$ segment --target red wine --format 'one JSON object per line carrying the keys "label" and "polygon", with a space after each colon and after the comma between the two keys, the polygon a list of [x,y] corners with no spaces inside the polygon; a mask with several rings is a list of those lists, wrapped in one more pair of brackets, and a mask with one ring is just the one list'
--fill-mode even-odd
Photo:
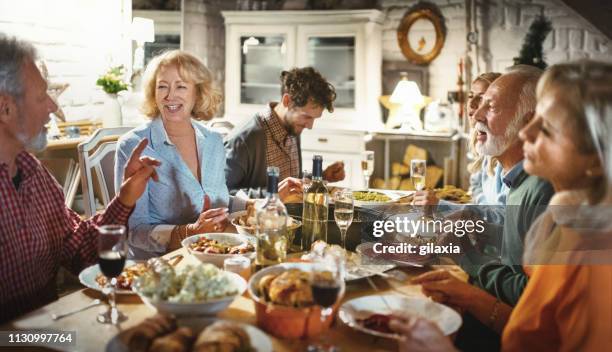
{"label": "red wine", "polygon": [[99,253],[99,266],[102,272],[106,277],[111,278],[116,277],[121,274],[125,264],[126,258],[125,256],[118,252],[109,250],[110,251],[104,251]]}
{"label": "red wine", "polygon": [[340,290],[340,286],[337,282],[329,281],[323,281],[317,282],[315,281],[312,285],[312,290],[314,302],[323,307],[329,307],[333,305],[336,301]]}

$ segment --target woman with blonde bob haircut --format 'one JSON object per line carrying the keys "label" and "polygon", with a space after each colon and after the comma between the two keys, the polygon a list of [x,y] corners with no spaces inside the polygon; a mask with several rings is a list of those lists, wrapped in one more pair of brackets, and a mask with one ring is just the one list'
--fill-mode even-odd
{"label": "woman with blonde bob haircut", "polygon": [[[538,83],[536,112],[534,118],[518,134],[524,142],[525,169],[528,173],[547,179],[553,186],[556,192],[547,209],[532,225],[526,238],[523,265],[529,276],[528,284],[505,324],[502,336],[502,351],[600,351],[609,348],[611,340],[612,318],[612,200],[612,64],[585,60],[579,62],[554,65],[547,70]],[[390,322],[390,327],[401,334],[399,351],[455,351],[453,344],[434,324],[421,319],[408,318]],[[501,317],[495,307],[490,314],[491,324]]]}
{"label": "woman with blonde bob haircut", "polygon": [[116,157],[115,173],[116,187],[122,183],[121,174],[131,152],[142,139],[147,138],[150,142],[143,154],[161,161],[161,166],[157,170],[159,182],[148,182],[147,188],[137,204],[129,220],[129,226],[132,233],[129,240],[130,258],[143,259],[160,255],[180,247],[182,239],[197,233],[222,231],[227,221],[228,206],[236,210],[245,208],[245,202],[229,196],[225,180],[225,152],[221,135],[210,130],[201,123],[213,117],[221,102],[221,94],[215,86],[211,73],[201,61],[185,51],[172,50],[155,57],[148,65],[144,77],[145,100],[141,111],[152,120],[120,137]]}

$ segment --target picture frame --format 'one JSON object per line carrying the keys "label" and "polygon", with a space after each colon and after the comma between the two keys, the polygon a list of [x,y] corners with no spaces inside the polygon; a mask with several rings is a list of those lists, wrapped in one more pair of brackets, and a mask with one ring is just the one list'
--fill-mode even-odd
{"label": "picture frame", "polygon": [[435,5],[427,3],[419,3],[407,11],[400,22],[397,31],[397,36],[398,44],[404,56],[411,62],[415,64],[424,65],[429,63],[435,59],[440,53],[444,45],[446,34],[446,28],[443,17],[439,9]]}

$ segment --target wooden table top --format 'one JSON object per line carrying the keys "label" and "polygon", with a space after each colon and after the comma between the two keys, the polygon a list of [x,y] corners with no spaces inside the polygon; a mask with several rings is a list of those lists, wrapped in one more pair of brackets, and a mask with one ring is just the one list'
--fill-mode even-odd
{"label": "wooden table top", "polygon": [[[146,318],[155,314],[154,310],[144,305],[137,295],[117,295],[118,309],[128,316],[128,320],[118,327],[99,324],[96,320],[97,314],[106,309],[105,305],[92,308],[56,321],[51,320],[50,314],[69,311],[86,305],[96,298],[103,298],[100,292],[86,288],[65,296],[27,315],[0,327],[0,331],[9,331],[29,329],[39,329],[61,331],[77,331],[76,346],[65,350],[84,351],[103,351],[108,342],[120,331],[131,327],[141,322]],[[337,319],[328,336],[329,340],[338,346],[343,351],[393,351],[397,349],[395,341],[376,337],[353,330]],[[224,311],[217,317],[255,325],[255,310],[253,300],[241,295]],[[374,279],[380,293],[392,293],[422,297],[421,287],[394,280],[386,280],[376,276]],[[292,340],[280,339],[269,335],[275,351],[304,351],[309,344],[308,340]],[[368,284],[366,280],[357,280],[347,284],[344,300],[377,293]],[[197,260],[183,249],[166,254],[166,257],[183,254],[185,258],[177,265],[198,264]],[[422,268],[402,268],[409,278],[427,271]]]}

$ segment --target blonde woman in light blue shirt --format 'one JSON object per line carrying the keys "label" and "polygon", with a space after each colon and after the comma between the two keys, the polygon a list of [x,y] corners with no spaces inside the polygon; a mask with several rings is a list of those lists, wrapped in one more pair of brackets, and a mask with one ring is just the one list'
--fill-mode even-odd
{"label": "blonde woman in light blue shirt", "polygon": [[146,191],[137,203],[128,223],[131,233],[129,241],[130,257],[136,259],[146,259],[179,248],[182,239],[197,233],[223,231],[227,222],[228,207],[234,210],[245,209],[245,202],[229,195],[225,180],[225,152],[221,135],[206,128],[200,121],[212,118],[221,101],[221,94],[214,86],[211,72],[194,56],[184,51],[174,50],[162,54],[154,58],[147,67],[144,80],[145,100],[142,111],[153,120],[120,137],[116,155],[115,174],[116,186],[122,184],[121,172],[132,150],[145,137],[150,143],[142,154],[160,160],[161,166],[156,170],[160,181],[148,183]]}

